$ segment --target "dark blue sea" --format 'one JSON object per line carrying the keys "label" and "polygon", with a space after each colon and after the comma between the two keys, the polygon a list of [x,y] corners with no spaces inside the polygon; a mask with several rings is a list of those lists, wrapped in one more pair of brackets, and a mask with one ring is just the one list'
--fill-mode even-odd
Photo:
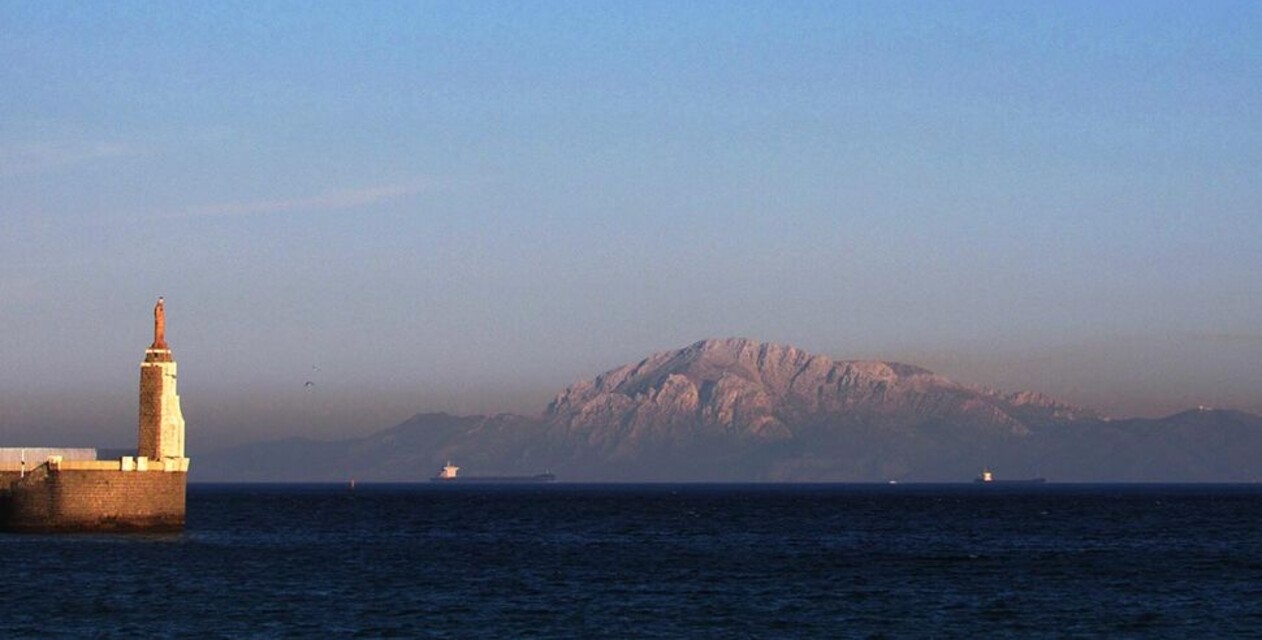
{"label": "dark blue sea", "polygon": [[354,491],[345,486],[189,486],[187,531],[173,535],[0,535],[0,637],[177,637],[222,638],[429,637],[446,638],[1089,638],[1262,638],[1262,486],[1028,486],[1024,487],[812,485],[582,485],[456,486],[360,484]]}

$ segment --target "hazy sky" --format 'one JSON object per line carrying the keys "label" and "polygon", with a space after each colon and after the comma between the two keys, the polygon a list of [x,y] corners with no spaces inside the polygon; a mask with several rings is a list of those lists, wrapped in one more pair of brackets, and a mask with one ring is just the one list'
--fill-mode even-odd
{"label": "hazy sky", "polygon": [[132,444],[139,361],[151,337],[151,305],[164,294],[193,452],[260,437],[361,435],[421,411],[540,411],[555,391],[577,379],[701,338],[739,336],[790,344],[838,358],[886,358],[918,363],[965,383],[1041,391],[1118,415],[1155,415],[1202,403],[1262,412],[1262,6],[1255,2],[402,2],[4,2],[0,7],[0,427],[5,444]]}

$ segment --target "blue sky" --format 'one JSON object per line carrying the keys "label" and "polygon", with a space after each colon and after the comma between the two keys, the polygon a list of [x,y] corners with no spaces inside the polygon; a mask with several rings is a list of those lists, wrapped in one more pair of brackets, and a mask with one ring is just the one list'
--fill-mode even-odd
{"label": "blue sky", "polygon": [[0,427],[11,439],[56,444],[131,440],[136,374],[155,297],[165,294],[193,447],[298,433],[330,438],[388,426],[420,410],[537,412],[558,389],[579,378],[699,339],[736,335],[789,344],[838,358],[885,358],[921,364],[965,383],[1041,391],[1119,415],[1156,415],[1201,403],[1262,411],[1262,7],[1255,3],[792,2],[40,3],[0,4],[0,351]]}

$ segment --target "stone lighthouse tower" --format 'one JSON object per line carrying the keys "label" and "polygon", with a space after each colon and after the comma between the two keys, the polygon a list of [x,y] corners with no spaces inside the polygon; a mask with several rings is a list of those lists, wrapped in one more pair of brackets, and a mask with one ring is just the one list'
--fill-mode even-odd
{"label": "stone lighthouse tower", "polygon": [[178,461],[184,458],[185,445],[184,438],[185,425],[176,388],[177,378],[177,365],[165,340],[165,321],[164,300],[160,296],[154,310],[154,341],[146,351],[141,367],[139,402],[139,439],[137,455],[155,461]]}

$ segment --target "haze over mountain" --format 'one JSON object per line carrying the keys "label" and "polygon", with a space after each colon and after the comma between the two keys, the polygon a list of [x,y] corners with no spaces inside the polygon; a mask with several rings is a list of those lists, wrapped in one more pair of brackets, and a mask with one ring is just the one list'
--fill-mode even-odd
{"label": "haze over mountain", "polygon": [[1262,136],[1262,3],[1252,2],[706,2],[308,2],[120,2],[0,2],[0,301],[0,441],[9,446],[124,446],[135,438],[135,373],[153,298],[166,295],[193,453],[280,437],[361,438],[425,409],[461,414],[512,412],[537,418],[553,395],[573,381],[702,337],[763,336],[823,354],[909,362],[966,384],[1035,391],[1115,415],[1159,417],[1204,403],[1262,414],[1262,183],[1257,177]]}
{"label": "haze over mountain", "polygon": [[453,460],[471,474],[555,472],[565,481],[762,481],[784,482],[966,481],[988,466],[1001,477],[1046,476],[1055,481],[1255,481],[1262,477],[1262,464],[1252,452],[1262,451],[1262,418],[1239,412],[1200,409],[1160,419],[1111,420],[1031,391],[1008,393],[961,384],[914,365],[872,360],[838,361],[790,347],[736,338],[698,342],[680,349],[661,352],[561,390],[541,415],[454,416],[428,412],[365,438],[335,441],[289,439],[238,447],[201,457],[194,465],[197,480],[314,481],[420,481],[431,475],[444,461]]}

